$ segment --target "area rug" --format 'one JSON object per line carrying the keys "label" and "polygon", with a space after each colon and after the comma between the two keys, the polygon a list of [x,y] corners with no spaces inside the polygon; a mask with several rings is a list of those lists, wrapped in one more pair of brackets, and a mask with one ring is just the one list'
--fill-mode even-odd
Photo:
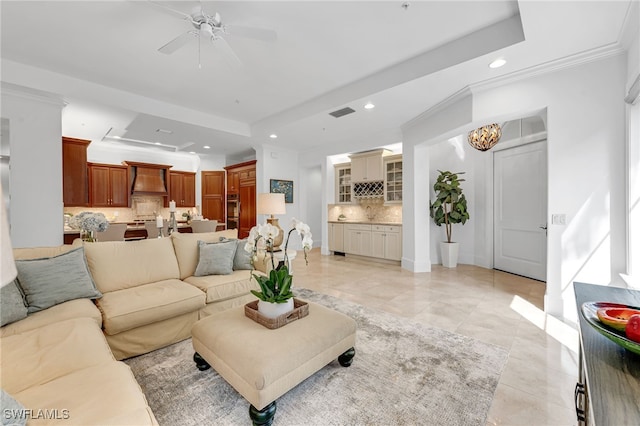
{"label": "area rug", "polygon": [[[448,425],[485,425],[487,416],[502,369],[507,359],[507,352],[502,348],[436,328],[428,327],[400,317],[304,289],[295,289],[296,297],[330,307],[355,319],[357,323],[356,354],[352,365],[346,369],[334,361],[278,399],[274,425]],[[248,413],[248,403],[212,369],[200,372],[192,361],[193,351],[190,339],[147,354],[126,360],[141,386],[160,425],[251,425]]]}

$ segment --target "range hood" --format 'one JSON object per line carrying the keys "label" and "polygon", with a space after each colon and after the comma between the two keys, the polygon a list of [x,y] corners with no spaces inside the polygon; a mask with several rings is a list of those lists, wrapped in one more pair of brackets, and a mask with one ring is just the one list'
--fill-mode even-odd
{"label": "range hood", "polygon": [[130,167],[131,178],[132,182],[131,189],[131,195],[159,195],[164,196],[168,195],[167,185],[168,171],[172,166],[155,164],[128,162],[124,163]]}

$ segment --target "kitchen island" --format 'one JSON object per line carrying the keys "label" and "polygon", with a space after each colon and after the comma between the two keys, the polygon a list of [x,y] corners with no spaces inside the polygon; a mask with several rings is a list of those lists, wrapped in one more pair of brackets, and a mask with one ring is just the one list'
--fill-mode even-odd
{"label": "kitchen island", "polygon": [[[147,233],[144,222],[127,222],[127,229],[125,233],[125,241],[138,240],[147,238]],[[75,239],[80,237],[80,231],[66,226],[64,228],[64,244],[72,244]],[[192,229],[188,223],[185,221],[183,222],[178,222],[178,231],[182,233],[191,233]],[[113,223],[125,223],[123,222],[110,222]]]}

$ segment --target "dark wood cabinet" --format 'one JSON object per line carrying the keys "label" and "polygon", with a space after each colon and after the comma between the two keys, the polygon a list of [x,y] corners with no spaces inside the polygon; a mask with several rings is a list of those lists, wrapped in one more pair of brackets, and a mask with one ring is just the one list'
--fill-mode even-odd
{"label": "dark wood cabinet", "polygon": [[225,202],[224,195],[225,173],[224,171],[201,171],[202,197],[202,214],[206,219],[213,220],[217,220],[219,224],[225,224]]}
{"label": "dark wood cabinet", "polygon": [[243,238],[247,237],[251,228],[256,225],[256,160],[225,167],[227,174],[227,195],[237,195],[239,204],[238,237]]}
{"label": "dark wood cabinet", "polygon": [[128,207],[129,202],[128,195],[128,168],[123,166],[89,163],[88,167],[89,173],[89,202],[92,207]]}
{"label": "dark wood cabinet", "polygon": [[92,141],[72,138],[62,137],[62,144],[63,189],[63,202],[65,207],[85,207],[89,205],[89,201],[87,161],[87,148]]}
{"label": "dark wood cabinet", "polygon": [[175,201],[178,207],[195,207],[196,203],[195,196],[195,173],[188,172],[169,171],[169,199]]}

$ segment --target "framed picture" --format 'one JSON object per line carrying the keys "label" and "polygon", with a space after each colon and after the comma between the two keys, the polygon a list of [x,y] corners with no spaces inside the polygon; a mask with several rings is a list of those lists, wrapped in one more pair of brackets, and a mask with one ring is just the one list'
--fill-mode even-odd
{"label": "framed picture", "polygon": [[293,181],[285,180],[274,179],[270,179],[270,193],[281,193],[285,194],[285,203],[293,203]]}

